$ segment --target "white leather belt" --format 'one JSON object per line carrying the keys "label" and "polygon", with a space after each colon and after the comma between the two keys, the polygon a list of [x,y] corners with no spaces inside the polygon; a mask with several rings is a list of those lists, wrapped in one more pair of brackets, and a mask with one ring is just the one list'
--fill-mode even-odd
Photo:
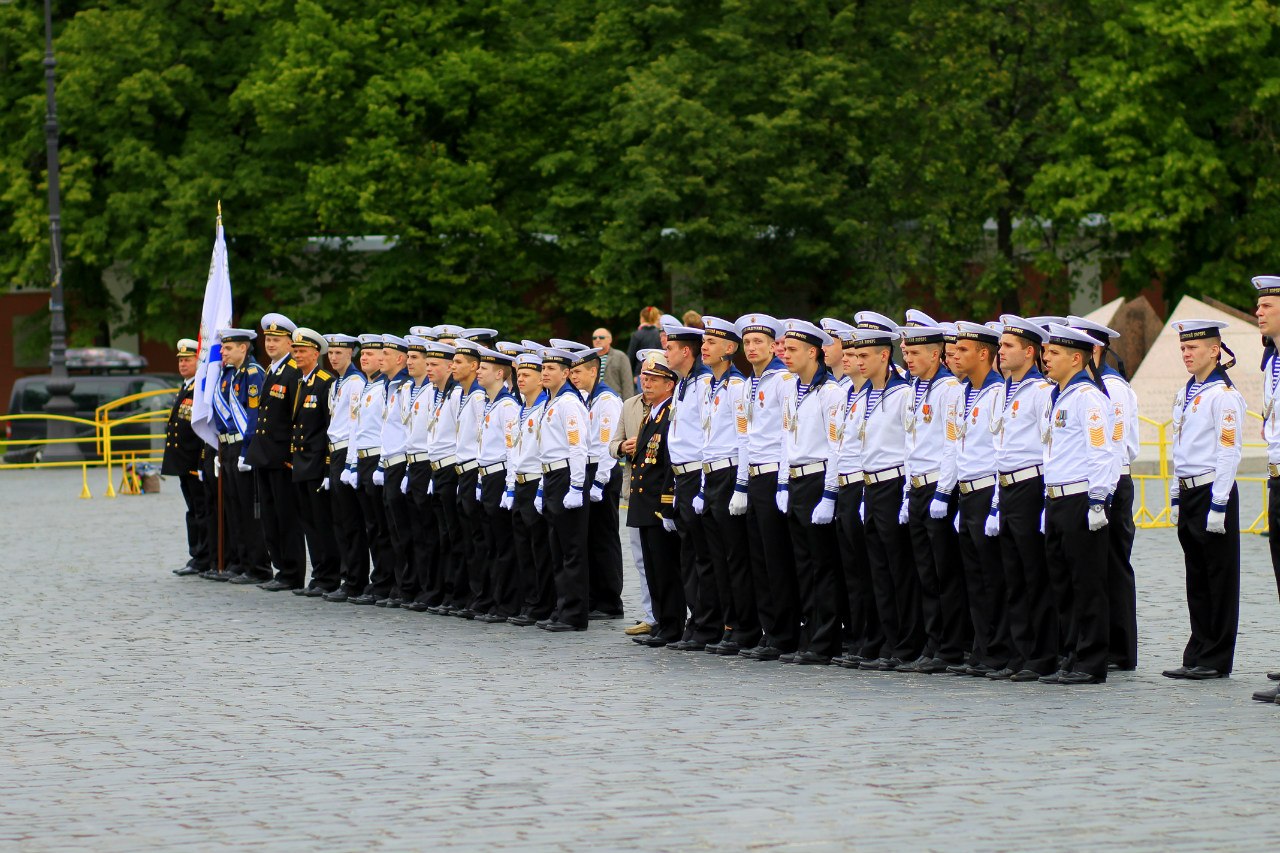
{"label": "white leather belt", "polygon": [[824,473],[826,469],[826,462],[815,462],[799,466],[790,466],[789,471],[791,477],[802,477],[817,473]]}
{"label": "white leather belt", "polygon": [[968,494],[975,491],[995,486],[997,481],[995,474],[964,481],[958,483],[959,490],[961,494]]}
{"label": "white leather belt", "polygon": [[1211,484],[1215,480],[1216,473],[1209,473],[1188,478],[1179,478],[1179,485],[1181,490],[1188,490]]}
{"label": "white leather belt", "polygon": [[550,463],[545,463],[541,465],[541,470],[544,475],[549,473],[567,468],[569,466],[569,462],[566,458],[558,461]]}
{"label": "white leather belt", "polygon": [[999,475],[999,483],[1003,487],[1015,484],[1042,475],[1043,471],[1042,465],[1037,464]]}
{"label": "white leather belt", "polygon": [[896,466],[891,468],[883,469],[873,472],[865,472],[863,476],[864,484],[870,485],[897,479],[903,476],[903,466]]}
{"label": "white leather belt", "polygon": [[701,470],[702,466],[701,462],[686,463],[688,464],[673,465],[672,467],[673,473],[677,476]]}
{"label": "white leather belt", "polygon": [[243,435],[240,433],[233,433],[231,434],[219,434],[219,440],[221,444],[234,444],[243,440]]}
{"label": "white leather belt", "polygon": [[735,464],[736,460],[731,456],[711,462],[703,463],[702,468],[704,473],[711,473],[728,468]]}
{"label": "white leather belt", "polygon": [[440,459],[432,460],[431,459],[430,464],[432,471],[437,471],[447,466],[455,464],[457,460],[456,455],[451,455]]}
{"label": "white leather belt", "polygon": [[346,448],[349,444],[349,440],[344,440],[337,442],[330,442],[328,446],[330,452],[332,452]]}
{"label": "white leather belt", "polygon": [[505,461],[491,465],[482,467],[480,469],[482,477],[490,474],[505,471],[506,467]]}
{"label": "white leather belt", "polygon": [[1047,494],[1050,499],[1055,499],[1078,494],[1085,493],[1088,491],[1088,482],[1084,480],[1062,485],[1051,485],[1047,487]]}
{"label": "white leather belt", "polygon": [[838,475],[838,485],[841,487],[857,483],[862,483],[864,480],[864,474],[861,472],[855,472],[851,473]]}
{"label": "white leather belt", "polygon": [[476,460],[472,459],[455,465],[455,473],[461,475],[478,468],[479,464]]}
{"label": "white leather belt", "polygon": [[516,484],[524,484],[532,482],[537,482],[541,480],[541,473],[530,473],[526,474],[520,473],[516,473]]}
{"label": "white leather belt", "polygon": [[429,461],[429,455],[425,452],[421,452],[417,453],[411,453],[407,454],[407,461],[411,464],[415,464],[419,462]]}
{"label": "white leather belt", "polygon": [[597,456],[588,456],[588,464],[593,464],[598,466],[609,457]]}
{"label": "white leather belt", "polygon": [[921,488],[925,486],[937,483],[939,479],[939,472],[931,472],[921,475],[912,475],[910,478],[912,488]]}
{"label": "white leather belt", "polygon": [[362,459],[372,456],[377,456],[381,454],[381,446],[357,451],[357,458]]}
{"label": "white leather belt", "polygon": [[1131,475],[1131,465],[1127,464],[1122,466],[1120,474],[1122,476],[1127,476]]}
{"label": "white leather belt", "polygon": [[380,463],[383,468],[389,468],[402,462],[406,461],[407,457],[405,453],[395,453],[381,458]]}
{"label": "white leather belt", "polygon": [[780,465],[777,463],[767,463],[758,465],[749,465],[749,476],[753,476],[778,472]]}

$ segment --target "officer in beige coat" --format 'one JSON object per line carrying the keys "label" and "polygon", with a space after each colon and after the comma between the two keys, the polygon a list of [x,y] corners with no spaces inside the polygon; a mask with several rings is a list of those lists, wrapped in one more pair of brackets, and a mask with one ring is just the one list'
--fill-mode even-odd
{"label": "officer in beige coat", "polygon": [[[625,399],[623,406],[619,427],[610,445],[610,452],[624,463],[633,459],[636,451],[636,439],[649,413],[648,407],[644,403],[643,396],[638,394]],[[640,541],[639,528],[629,527],[630,545],[640,584],[642,618],[640,622],[626,629],[624,633],[634,636],[648,633],[655,622]],[[630,491],[630,465],[625,463],[622,495],[625,501]],[[637,352],[637,357],[643,364],[652,354],[661,354],[661,350],[643,349]]]}

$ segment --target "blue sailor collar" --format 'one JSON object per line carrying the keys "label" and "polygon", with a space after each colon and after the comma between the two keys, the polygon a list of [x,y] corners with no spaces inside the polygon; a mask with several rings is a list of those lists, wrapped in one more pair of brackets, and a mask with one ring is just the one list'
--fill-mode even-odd
{"label": "blue sailor collar", "polygon": [[[1216,383],[1221,382],[1227,387],[1234,387],[1226,371],[1219,364],[1206,378],[1200,386],[1201,391]],[[1189,393],[1195,383],[1195,379],[1193,375],[1187,382],[1184,391],[1183,399],[1185,400],[1187,393]]]}
{"label": "blue sailor collar", "polygon": [[559,390],[554,396],[557,400],[561,396],[563,396],[571,394],[577,396],[580,401],[581,399],[581,395],[573,385],[567,379]]}
{"label": "blue sailor collar", "polygon": [[686,389],[689,385],[698,380],[703,376],[711,376],[712,372],[703,362],[697,361],[687,376],[683,377],[678,384],[678,390],[677,397],[682,401]]}
{"label": "blue sailor collar", "polygon": [[758,379],[776,372],[787,372],[786,365],[775,355],[760,373]]}
{"label": "blue sailor collar", "polygon": [[505,398],[518,402],[514,394],[504,384],[492,400],[486,400],[489,407],[496,406],[499,402]]}
{"label": "blue sailor collar", "polygon": [[589,405],[598,397],[605,393],[611,393],[618,397],[617,392],[606,383],[602,381],[598,381],[588,394],[586,401]]}
{"label": "blue sailor collar", "polygon": [[344,380],[353,375],[364,376],[354,363],[348,364],[348,367],[341,378]]}
{"label": "blue sailor collar", "polygon": [[[833,378],[829,370],[824,364],[820,364],[814,375],[808,385],[808,390],[812,392]],[[796,377],[796,386],[798,391],[801,384],[798,374]]]}
{"label": "blue sailor collar", "polygon": [[895,370],[889,370],[885,385],[882,390],[882,393],[886,393],[894,387],[906,387],[910,385],[909,381]]}
{"label": "blue sailor collar", "polygon": [[477,380],[473,379],[472,383],[466,390],[464,396],[467,397],[476,392],[480,392],[483,396],[484,390]]}
{"label": "blue sailor collar", "polygon": [[394,384],[398,385],[406,381],[412,382],[412,378],[408,374],[407,368],[402,368],[399,372],[389,379],[384,376],[384,380],[389,384]]}
{"label": "blue sailor collar", "polygon": [[1051,394],[1051,402],[1056,404],[1060,397],[1064,394],[1072,390],[1075,385],[1086,384],[1095,388],[1099,387],[1087,370],[1082,368],[1067,382],[1065,387],[1061,387],[1055,386]]}
{"label": "blue sailor collar", "polygon": [[[981,386],[977,386],[979,391],[983,391],[992,386],[998,384],[1003,384],[1004,381],[997,371],[992,370],[988,372]],[[975,387],[969,378],[962,381],[967,393],[970,388]]]}
{"label": "blue sailor collar", "polygon": [[1099,373],[1100,377],[1110,376],[1114,376],[1119,378],[1123,381],[1127,382],[1127,379],[1117,370],[1112,366],[1104,361],[1099,368]]}

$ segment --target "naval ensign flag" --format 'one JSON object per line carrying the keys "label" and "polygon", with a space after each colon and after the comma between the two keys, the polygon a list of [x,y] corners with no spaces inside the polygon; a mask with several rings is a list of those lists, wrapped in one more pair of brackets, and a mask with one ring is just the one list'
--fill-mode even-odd
{"label": "naval ensign flag", "polygon": [[214,398],[217,393],[222,369],[219,330],[230,327],[232,322],[232,298],[226,246],[219,203],[215,242],[205,294],[199,332],[199,352],[192,412],[192,427],[205,442],[216,449],[218,442],[218,432],[214,417]]}

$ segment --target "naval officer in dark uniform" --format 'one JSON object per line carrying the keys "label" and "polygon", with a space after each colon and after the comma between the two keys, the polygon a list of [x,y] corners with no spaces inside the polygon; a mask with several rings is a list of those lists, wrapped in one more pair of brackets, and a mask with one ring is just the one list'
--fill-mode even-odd
{"label": "naval officer in dark uniform", "polygon": [[330,496],[325,487],[325,480],[329,473],[329,400],[332,386],[336,380],[334,374],[320,366],[320,359],[327,353],[328,342],[315,330],[299,327],[292,335],[292,354],[300,372],[294,405],[291,449],[292,479],[306,545],[311,557],[312,573],[308,586],[294,589],[296,595],[319,597],[337,589],[342,575]]}
{"label": "naval officer in dark uniform", "polygon": [[166,429],[166,441],[161,470],[162,475],[177,476],[186,507],[185,519],[189,558],[184,566],[174,570],[174,574],[182,576],[200,574],[211,566],[207,501],[200,473],[205,442],[191,428],[191,414],[195,391],[194,377],[197,368],[198,344],[195,340],[183,338],[177,342],[177,364],[182,383],[168,418]]}

